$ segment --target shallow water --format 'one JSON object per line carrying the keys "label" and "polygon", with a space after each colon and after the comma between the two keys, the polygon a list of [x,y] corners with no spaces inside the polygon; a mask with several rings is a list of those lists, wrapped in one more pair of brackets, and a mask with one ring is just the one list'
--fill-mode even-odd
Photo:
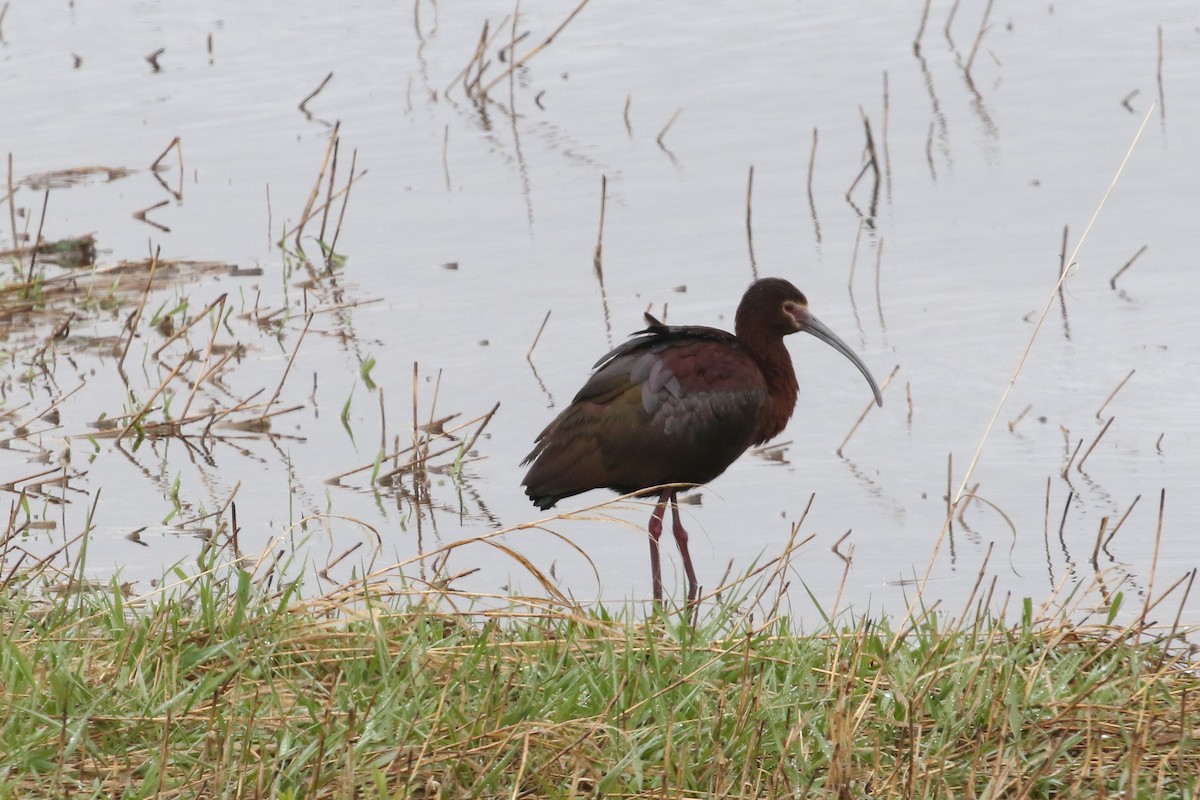
{"label": "shallow water", "polygon": [[[784,275],[805,291],[817,314],[859,352],[880,381],[900,367],[839,458],[835,451],[871,397],[855,369],[829,348],[803,336],[790,341],[802,397],[784,435],[783,461],[746,456],[685,508],[701,582],[714,586],[731,560],[734,575],[780,552],[812,495],[800,537],[814,536],[793,558],[790,595],[793,614],[818,619],[806,589],[826,608],[901,611],[933,558],[925,600],[959,610],[982,570],[997,604],[1089,586],[1098,568],[1111,589],[1122,580],[1128,610],[1200,564],[1200,339],[1192,301],[1196,290],[1195,215],[1200,206],[1200,15],[1187,2],[1079,3],[994,8],[968,76],[985,3],[960,4],[948,39],[944,30],[951,3],[933,2],[919,54],[913,54],[923,3],[589,4],[481,108],[450,84],[471,58],[486,18],[497,37],[484,83],[499,75],[498,48],[511,38],[511,17],[492,4],[341,5],[337,16],[276,4],[70,6],[15,0],[2,23],[0,143],[24,175],[101,163],[139,170],[116,182],[94,180],[50,192],[44,234],[49,239],[97,231],[103,262],[163,255],[263,267],[262,278],[216,278],[170,289],[155,298],[168,305],[186,296],[194,309],[227,291],[238,310],[288,304],[293,314],[280,338],[238,330],[251,349],[232,393],[241,396],[278,384],[303,327],[304,292],[271,241],[296,220],[316,179],[333,121],[340,121],[343,181],[352,151],[367,174],[353,186],[337,248],[348,258],[336,295],[364,305],[316,318],[288,381],[284,401],[304,408],[279,418],[274,439],[249,435],[196,450],[162,440],[134,451],[72,438],[72,464],[81,471],[67,503],[33,510],[59,526],[28,545],[48,548],[78,531],[102,486],[88,556],[89,573],[104,577],[118,571],[144,589],[165,565],[191,559],[199,550],[177,523],[214,510],[236,489],[242,549],[305,542],[297,551],[314,569],[378,531],[377,567],[420,550],[540,517],[519,488],[520,462],[543,425],[568,402],[595,359],[666,303],[670,321],[729,326],[739,294],[754,275]],[[324,483],[330,476],[372,462],[383,436],[379,395],[359,381],[359,362],[376,358],[389,438],[411,439],[413,362],[419,363],[418,415],[474,417],[501,403],[459,481],[435,475],[432,511],[387,494]],[[588,553],[539,530],[507,534],[506,540],[580,599],[644,599],[649,593],[641,502],[614,511],[630,525],[561,520],[550,527]],[[54,380],[36,379],[7,396],[38,409],[76,385],[86,386],[61,405],[62,426],[35,436],[39,449],[59,454],[65,438],[87,434],[89,420],[122,412],[125,390],[108,359],[62,359]],[[481,569],[455,585],[485,593],[536,588],[515,561],[482,544],[456,550],[447,569]],[[951,454],[955,491],[1044,309],[1051,309],[966,485],[980,497],[941,538]],[[1081,248],[1061,301],[1052,295],[1066,225],[1074,249],[1147,115],[1150,121]],[[544,40],[571,10],[560,4],[521,3],[516,52],[522,55]],[[177,201],[145,169],[176,135],[185,159]],[[845,195],[864,163],[864,114],[883,163],[878,210],[869,217],[872,175]],[[0,451],[4,481],[35,472],[31,446]],[[19,226],[34,232],[42,190],[21,188]],[[602,284],[594,272],[602,176],[607,179]],[[1136,497],[1142,498],[1109,544],[1091,560],[1101,524],[1110,531]],[[133,378],[143,398],[164,378],[152,363]],[[682,597],[682,578],[670,546],[667,583]],[[746,233],[748,173],[753,166],[752,251]],[[308,105],[311,119],[296,106],[331,71],[331,82]],[[114,333],[120,320],[103,318],[78,327]],[[1188,599],[1183,619],[1200,623],[1200,597]],[[1137,371],[1097,418],[1097,409],[1129,371]],[[133,218],[133,212],[170,200],[146,215],[169,233]],[[605,500],[604,492],[572,499],[567,510]],[[1079,458],[1114,417],[1080,473]],[[545,315],[551,313],[530,362],[525,358]],[[1108,280],[1145,245],[1113,290]],[[1158,30],[1162,26],[1162,106],[1159,99]],[[832,548],[854,553],[842,590],[844,562]],[[143,57],[162,47],[159,73]],[[172,156],[163,180],[179,184]],[[1160,492],[1167,493],[1156,544]]]}

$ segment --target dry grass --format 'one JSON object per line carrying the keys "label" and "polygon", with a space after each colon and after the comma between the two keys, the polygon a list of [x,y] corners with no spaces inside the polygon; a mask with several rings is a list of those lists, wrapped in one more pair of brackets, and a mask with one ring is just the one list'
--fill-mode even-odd
{"label": "dry grass", "polygon": [[788,553],[721,589],[694,623],[672,613],[643,618],[633,609],[582,608],[560,599],[476,597],[446,590],[417,591],[396,567],[317,598],[303,599],[298,583],[281,584],[273,568],[256,576],[216,547],[196,574],[174,573],[174,584],[149,597],[131,599],[118,587],[85,586],[49,566],[7,575],[0,597],[0,676],[9,702],[0,720],[0,796],[165,797],[1036,797],[1081,796],[1193,797],[1200,788],[1200,725],[1193,710],[1200,687],[1200,661],[1178,630],[1067,621],[1069,612],[1026,604],[1016,621],[979,605],[959,622],[928,612],[895,631],[886,620],[843,618],[805,636],[781,613],[777,577],[789,570]]}

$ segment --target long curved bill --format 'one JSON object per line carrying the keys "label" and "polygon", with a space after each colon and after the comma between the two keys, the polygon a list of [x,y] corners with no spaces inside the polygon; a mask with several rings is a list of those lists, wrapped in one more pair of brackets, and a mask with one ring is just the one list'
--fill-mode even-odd
{"label": "long curved bill", "polygon": [[809,312],[803,322],[803,330],[831,346],[852,362],[867,380],[873,392],[876,403],[882,408],[882,395],[875,380],[859,356],[823,323]]}

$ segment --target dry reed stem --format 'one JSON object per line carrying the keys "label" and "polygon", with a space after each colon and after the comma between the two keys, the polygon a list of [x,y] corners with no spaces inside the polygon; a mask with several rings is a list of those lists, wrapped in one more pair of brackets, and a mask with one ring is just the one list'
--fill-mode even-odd
{"label": "dry reed stem", "polygon": [[1133,265],[1134,262],[1148,249],[1148,245],[1144,245],[1109,279],[1110,287],[1115,290],[1117,278]]}
{"label": "dry reed stem", "polygon": [[1109,403],[1111,403],[1113,398],[1117,396],[1117,392],[1122,390],[1127,383],[1129,383],[1129,379],[1133,377],[1133,373],[1138,372],[1136,369],[1130,369],[1129,374],[1125,376],[1113,391],[1109,392],[1109,396],[1104,398],[1104,402],[1100,404],[1100,408],[1096,409],[1096,419],[1098,420],[1105,409],[1109,407]]}
{"label": "dry reed stem", "polygon": [[313,91],[306,95],[298,105],[298,109],[306,114],[311,115],[307,108],[308,102],[313,99],[321,92],[334,76],[334,72],[330,71]]}
{"label": "dry reed stem", "polygon": [[160,253],[160,246],[156,246],[155,250],[150,262],[149,275],[137,307],[127,324],[129,336],[125,343],[117,363],[118,371],[124,376],[123,365],[133,340],[137,333],[137,327],[153,284],[154,276],[158,266]]}
{"label": "dry reed stem", "polygon": [[1075,459],[1081,448],[1083,440],[1082,436],[1077,443],[1061,473],[1061,477],[1067,479],[1070,468],[1073,464]]}
{"label": "dry reed stem", "polygon": [[[479,422],[478,426],[465,446],[457,442],[437,451],[429,451],[428,446],[435,439],[423,439],[411,446],[384,457],[381,461],[391,460],[407,452],[414,451],[414,456],[406,463],[376,477],[375,483],[385,485],[397,476],[415,469],[421,468],[431,459],[458,450],[466,453],[477,439],[499,408],[498,401],[490,411],[483,415],[460,425],[435,438],[450,438],[451,434]],[[336,483],[344,477],[374,468],[375,464],[371,464],[345,472],[326,480],[326,483]]]}
{"label": "dry reed stem", "polygon": [[1082,474],[1084,471],[1083,467],[1085,462],[1115,419],[1115,416],[1110,417],[1087,450],[1086,450],[1077,467],[1077,471]]}
{"label": "dry reed stem", "polygon": [[218,305],[224,307],[227,293],[223,293],[215,300],[207,305],[176,330],[157,348],[151,352],[151,358],[157,359],[165,349],[187,333],[195,324],[206,317]]}
{"label": "dry reed stem", "polygon": [[[983,449],[999,417],[1000,413],[1018,378],[1031,351],[1055,297],[1061,289],[1069,271],[1065,268],[1061,272],[1049,297],[1038,317],[1030,336],[984,430],[960,483],[952,504],[956,503],[968,484],[982,455]],[[1121,175],[1148,122],[1153,111],[1152,106],[1140,125],[1074,249],[1068,263],[1072,263],[1095,223]],[[919,584],[921,590],[927,582],[950,525],[952,519],[948,513]],[[914,607],[911,603],[907,614],[912,614]],[[922,593],[919,589],[917,597]]]}
{"label": "dry reed stem", "polygon": [[[324,243],[328,217],[332,202],[332,195],[336,178],[338,157],[340,150],[340,139],[335,139],[333,153],[328,180],[326,184],[326,199],[321,212],[321,222],[317,238],[317,242]],[[331,261],[331,255],[326,260],[327,268]]]}
{"label": "dry reed stem", "polygon": [[1016,417],[1007,423],[1010,432],[1014,432],[1016,426],[1026,415],[1032,408],[1032,403],[1026,405]]}
{"label": "dry reed stem", "polygon": [[982,40],[985,34],[990,28],[988,21],[994,0],[988,0],[985,9],[976,38],[966,64],[965,71],[969,78],[974,60]]}
{"label": "dry reed stem", "polygon": [[30,258],[30,262],[27,281],[31,282],[34,281],[34,271],[38,250],[42,243],[42,236],[50,189],[47,187],[44,192],[43,203],[37,231],[31,251]]}
{"label": "dry reed stem", "polygon": [[1155,535],[1155,541],[1151,563],[1151,570],[1146,590],[1145,601],[1140,619],[1144,624],[1151,607],[1150,604],[1156,575],[1165,507],[1165,487],[1160,492],[1160,498]]}
{"label": "dry reed stem", "polygon": [[[199,371],[202,376],[207,374],[208,367],[220,328],[220,320],[223,315],[227,294],[222,294],[214,304],[210,305],[210,309],[216,304],[220,304],[221,312],[217,316],[216,324],[213,324],[209,339]],[[194,384],[182,411],[181,416],[186,418],[189,410],[202,383],[198,380]]]}
{"label": "dry reed stem", "polygon": [[128,434],[133,427],[151,410],[151,405],[190,360],[190,354],[185,354],[176,366],[160,384],[120,432],[115,437],[118,441]]}
{"label": "dry reed stem", "polygon": [[813,133],[813,141],[810,153],[810,159],[808,169],[806,185],[811,214],[814,224],[816,240],[819,244],[821,241],[820,229],[813,191],[813,180],[818,142],[818,128],[814,126]]}
{"label": "dry reed stem", "polygon": [[[16,221],[15,192],[13,177],[13,156],[11,150],[7,155],[7,186],[8,190],[7,199],[10,211],[10,218],[12,245],[14,249],[19,247],[20,243]],[[7,3],[5,9],[7,11]]]}
{"label": "dry reed stem", "polygon": [[961,0],[954,0],[950,9],[943,29],[945,37],[950,43],[953,48],[954,46],[953,40],[950,33],[953,21],[956,15],[960,1]]}
{"label": "dry reed stem", "polygon": [[1165,120],[1165,98],[1163,82],[1163,37],[1162,24],[1157,25],[1157,54],[1156,77],[1158,92],[1158,98],[1157,102],[1160,110],[1160,118]]}
{"label": "dry reed stem", "polygon": [[[268,412],[277,400],[281,392],[292,367],[295,361],[302,343],[308,331],[313,319],[313,315],[310,311],[306,316],[305,324],[297,340],[279,383],[270,399],[265,406]],[[263,417],[267,416],[265,411]]]}
{"label": "dry reed stem", "polygon": [[1140,499],[1141,495],[1139,494],[1134,499],[1130,505],[1113,528],[1104,543],[1104,547],[1106,548],[1130,514]]}
{"label": "dry reed stem", "polygon": [[[343,190],[338,193],[342,195],[342,203],[332,241],[329,245],[329,255],[327,259],[327,268],[330,267],[343,224],[351,189],[355,179],[355,172],[357,157],[357,147],[352,152],[352,158],[350,170],[351,177],[347,182]],[[332,194],[327,202],[332,202]]]}
{"label": "dry reed stem", "polygon": [[758,275],[757,264],[754,251],[752,228],[752,201],[754,174],[754,166],[750,165],[749,170],[746,197],[746,227],[749,255],[752,272],[752,280],[758,281]]}
{"label": "dry reed stem", "polygon": [[527,361],[531,360],[531,356],[538,343],[551,315],[552,309],[549,308],[539,328],[531,345],[526,354]]}
{"label": "dry reed stem", "polygon": [[663,140],[669,130],[681,114],[683,109],[681,106],[674,113],[667,122],[656,137],[656,141],[659,146],[665,149],[665,146]]}
{"label": "dry reed stem", "polygon": [[[867,405],[857,419],[835,452],[839,457],[843,457],[843,450],[845,446],[869,413],[875,405],[873,398]],[[898,363],[881,384],[880,388],[881,394],[886,389],[900,368]]]}
{"label": "dry reed stem", "polygon": [[606,208],[607,186],[607,179],[606,175],[602,174],[601,189],[601,198],[598,233],[598,238],[593,257],[593,265],[598,274],[602,269],[602,248]]}
{"label": "dry reed stem", "polygon": [[32,416],[14,426],[13,425],[14,438],[18,438],[25,435],[22,431],[39,419],[44,417],[52,412],[56,408],[86,385],[86,381],[81,383],[73,389],[63,394],[61,394],[48,406]]}
{"label": "dry reed stem", "polygon": [[326,169],[329,164],[335,144],[338,138],[340,129],[340,120],[335,123],[330,135],[317,178],[311,190],[307,201],[295,231],[295,245],[297,249],[302,251],[300,240],[305,225],[311,217],[313,205],[319,195],[320,187],[323,182]]}
{"label": "dry reed stem", "polygon": [[150,167],[151,172],[158,178],[157,174],[159,165],[169,152],[174,148],[177,152],[178,157],[179,179],[179,191],[168,189],[176,200],[182,200],[183,196],[184,170],[184,159],[182,150],[181,139],[179,136],[175,136],[169,144],[151,164]]}
{"label": "dry reed stem", "polygon": [[551,44],[554,40],[579,13],[590,0],[582,0],[579,4],[553,32],[541,43],[532,49],[520,58],[512,62],[509,67],[482,90],[482,94],[486,96],[494,86]]}
{"label": "dry reed stem", "polygon": [[920,20],[919,27],[913,41],[913,48],[914,54],[920,55],[920,42],[926,27],[932,0],[925,0],[924,6]]}

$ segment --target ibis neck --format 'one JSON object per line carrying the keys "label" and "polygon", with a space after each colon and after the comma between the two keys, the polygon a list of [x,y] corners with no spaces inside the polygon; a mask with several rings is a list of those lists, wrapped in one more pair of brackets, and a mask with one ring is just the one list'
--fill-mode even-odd
{"label": "ibis neck", "polygon": [[775,437],[783,430],[793,412],[798,392],[798,385],[792,361],[781,337],[746,335],[739,333],[740,338],[756,361],[765,379],[768,392],[768,401],[757,434],[760,443]]}

